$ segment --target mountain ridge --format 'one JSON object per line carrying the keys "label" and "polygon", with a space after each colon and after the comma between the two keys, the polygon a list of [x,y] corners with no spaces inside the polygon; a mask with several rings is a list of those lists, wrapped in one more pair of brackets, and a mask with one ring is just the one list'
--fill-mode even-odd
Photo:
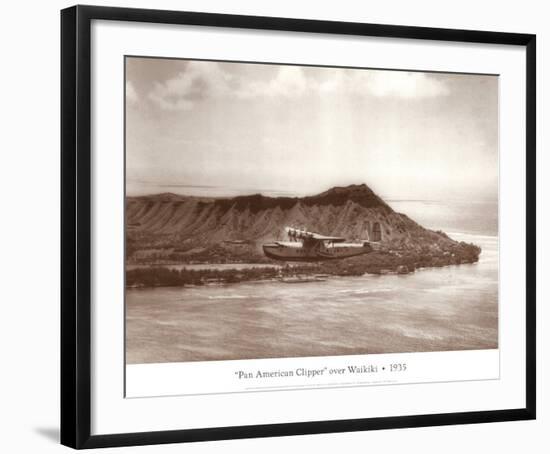
{"label": "mountain ridge", "polygon": [[366,207],[384,206],[389,208],[389,206],[364,183],[345,186],[337,186],[315,195],[299,197],[279,196],[269,196],[257,193],[227,197],[212,197],[183,195],[167,192],[156,194],[136,196],[127,196],[127,199],[134,200],[171,201],[175,202],[193,199],[209,202],[215,201],[220,205],[225,206],[229,204],[236,203],[236,209],[242,208],[249,204],[269,206],[275,206],[279,205],[287,207],[300,202],[310,205],[317,204],[325,205],[329,204],[336,205],[341,205],[348,200],[353,200]]}
{"label": "mountain ridge", "polygon": [[186,196],[170,193],[131,197],[126,198],[126,246],[128,263],[167,263],[252,261],[266,261],[261,249],[262,243],[284,239],[284,227],[289,226],[299,227],[325,235],[342,236],[350,240],[371,240],[380,234],[379,251],[402,251],[418,254],[431,254],[439,257],[456,248],[458,243],[442,232],[437,232],[424,228],[404,214],[396,212],[380,197],[365,184],[334,187],[318,194],[302,197],[273,197],[257,194],[215,198],[211,197]]}

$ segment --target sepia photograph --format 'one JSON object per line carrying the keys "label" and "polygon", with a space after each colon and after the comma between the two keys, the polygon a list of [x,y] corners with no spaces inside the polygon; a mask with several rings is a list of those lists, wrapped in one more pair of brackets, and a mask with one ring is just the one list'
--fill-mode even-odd
{"label": "sepia photograph", "polygon": [[141,364],[498,349],[499,293],[499,116],[499,76],[492,74],[445,73],[397,70],[125,56],[125,363]]}

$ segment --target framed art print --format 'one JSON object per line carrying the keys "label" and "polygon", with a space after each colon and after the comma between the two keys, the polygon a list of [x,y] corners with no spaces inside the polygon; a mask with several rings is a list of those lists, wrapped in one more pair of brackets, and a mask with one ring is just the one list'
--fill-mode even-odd
{"label": "framed art print", "polygon": [[62,11],[62,334],[61,443],[83,448],[529,419],[535,418],[535,35],[167,11],[78,6]]}

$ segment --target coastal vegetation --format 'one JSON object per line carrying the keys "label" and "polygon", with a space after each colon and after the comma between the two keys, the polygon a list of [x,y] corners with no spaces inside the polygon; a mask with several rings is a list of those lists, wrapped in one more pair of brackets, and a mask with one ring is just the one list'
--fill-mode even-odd
{"label": "coastal vegetation", "polygon": [[292,276],[313,276],[317,275],[340,276],[360,276],[366,274],[407,274],[423,268],[465,264],[477,262],[481,251],[479,247],[461,241],[448,250],[435,252],[427,249],[419,252],[407,251],[379,251],[346,260],[339,260],[314,263],[295,264],[276,267],[255,266],[252,264],[247,268],[238,267],[226,269],[217,269],[214,265],[206,269],[194,269],[190,268],[175,269],[165,266],[145,266],[126,270],[126,287],[184,286],[196,286],[212,284],[227,284],[250,281],[282,279]]}
{"label": "coastal vegetation", "polygon": [[145,267],[127,270],[126,275],[126,287],[132,287],[178,286],[195,286],[211,284],[228,284],[240,282],[282,278],[288,276],[313,274],[319,270],[318,266],[313,264],[305,264],[307,265],[279,267],[251,267],[243,269],[218,269],[214,268],[202,269],[176,269],[160,266]]}

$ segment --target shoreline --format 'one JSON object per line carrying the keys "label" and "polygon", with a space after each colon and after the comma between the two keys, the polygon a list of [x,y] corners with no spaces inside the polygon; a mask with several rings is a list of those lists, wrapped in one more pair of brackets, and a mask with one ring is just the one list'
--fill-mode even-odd
{"label": "shoreline", "polygon": [[474,233],[454,231],[448,234],[454,243],[450,246],[442,247],[429,246],[414,250],[386,249],[362,256],[351,258],[344,261],[278,263],[270,261],[266,262],[263,257],[250,256],[248,261],[240,257],[239,262],[229,263],[225,262],[219,263],[206,262],[200,263],[131,263],[125,267],[125,289],[147,289],[159,287],[195,287],[228,285],[249,282],[273,282],[285,278],[299,276],[306,278],[322,275],[329,277],[377,275],[407,275],[421,270],[478,263],[482,252],[481,247],[468,241],[484,244],[483,240],[498,241],[498,235],[483,235]]}
{"label": "shoreline", "polygon": [[[125,286],[125,290],[144,290],[156,288],[189,288],[230,286],[234,284],[251,283],[281,282],[281,278],[260,278],[258,279],[252,279],[233,282],[212,282],[201,284],[176,284],[142,285]],[[388,270],[384,270],[380,273],[372,273],[366,272],[361,275],[343,275],[335,274],[327,275],[326,280],[337,278],[352,277],[362,277],[367,275],[374,276],[404,276],[418,272],[432,270],[432,269],[466,265],[474,265],[478,263],[478,261],[465,263],[436,266],[417,267],[414,271],[406,273],[400,273],[396,271]],[[302,275],[302,277],[315,277],[315,274],[308,275]],[[311,283],[320,282],[324,282],[322,281],[311,281]]]}
{"label": "shoreline", "polygon": [[447,262],[427,263],[419,263],[414,265],[396,264],[386,267],[378,266],[374,269],[361,271],[361,269],[341,269],[331,270],[321,264],[312,264],[297,266],[291,266],[268,267],[264,266],[236,269],[209,269],[191,270],[184,267],[179,270],[170,269],[170,265],[151,265],[126,271],[126,283],[131,280],[132,284],[126,284],[124,288],[133,290],[163,287],[177,287],[188,288],[208,286],[219,286],[252,282],[276,282],[288,277],[297,277],[312,278],[318,275],[324,275],[328,278],[341,277],[359,277],[367,275],[379,276],[396,275],[406,275],[425,270],[455,266],[477,264],[481,250],[476,257],[469,260],[463,258],[451,260]]}

